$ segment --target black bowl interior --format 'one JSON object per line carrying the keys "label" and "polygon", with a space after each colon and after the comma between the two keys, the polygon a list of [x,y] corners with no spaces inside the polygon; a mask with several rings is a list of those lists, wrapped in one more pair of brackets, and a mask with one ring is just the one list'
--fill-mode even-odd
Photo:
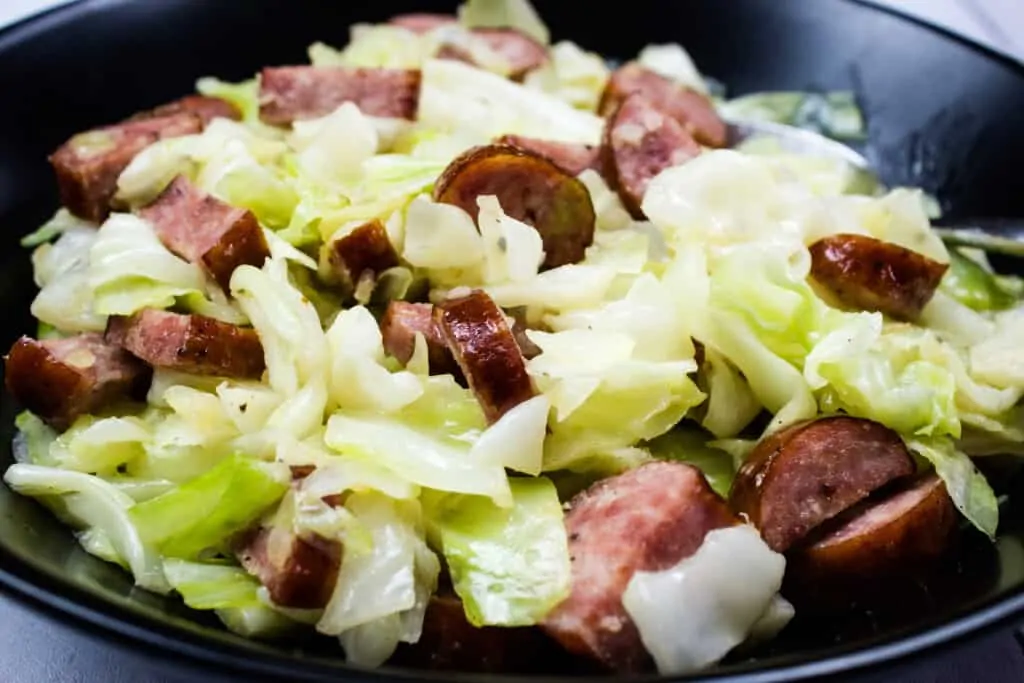
{"label": "black bowl interior", "polygon": [[[701,70],[726,83],[733,94],[772,89],[855,89],[869,119],[869,154],[888,183],[917,185],[937,195],[950,216],[1024,216],[1024,127],[1019,123],[1024,104],[1024,68],[941,32],[867,6],[841,0],[731,0],[634,0],[610,15],[581,9],[577,3],[537,0],[536,4],[556,35],[613,57],[629,58],[646,43],[680,41],[692,52]],[[198,76],[245,79],[265,65],[305,62],[305,49],[314,39],[342,45],[354,20],[379,20],[402,11],[452,11],[455,2],[403,0],[362,5],[322,0],[249,0],[229,3],[204,0],[87,0],[0,32],[0,210],[2,347],[34,328],[27,308],[34,293],[27,253],[16,240],[56,209],[56,191],[46,156],[74,132],[122,118],[191,91]],[[140,646],[237,671],[317,678],[426,677],[429,673],[409,671],[355,672],[345,667],[336,644],[321,640],[273,645],[247,641],[222,631],[211,617],[189,611],[178,602],[135,590],[126,574],[83,553],[66,530],[40,506],[0,488],[0,581],[8,590],[47,611],[102,636],[127,637]],[[787,680],[890,660],[1024,614],[1024,496],[1011,496],[998,544],[973,537],[945,588],[916,596],[924,610],[913,619],[879,620],[868,615],[851,615],[835,629],[796,628],[754,660],[738,656],[709,675],[752,677],[748,680]],[[0,465],[8,465],[15,407],[5,395],[0,414]],[[1020,478],[1002,474],[1000,489],[1016,489]]]}

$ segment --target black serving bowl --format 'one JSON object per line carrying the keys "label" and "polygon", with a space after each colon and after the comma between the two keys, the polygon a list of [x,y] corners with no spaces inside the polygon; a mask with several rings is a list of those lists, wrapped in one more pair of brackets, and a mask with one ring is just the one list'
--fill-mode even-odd
{"label": "black serving bowl", "polygon": [[[772,89],[855,89],[870,127],[869,154],[889,184],[912,184],[937,195],[949,216],[1024,216],[1024,67],[947,34],[866,5],[840,0],[633,0],[602,11],[597,5],[539,0],[536,4],[557,38],[567,38],[612,57],[630,57],[646,43],[679,41],[691,51],[702,71],[726,83],[733,94]],[[344,44],[350,23],[411,11],[452,11],[455,2],[404,0],[363,4],[324,0],[85,0],[0,31],[0,306],[5,313],[0,344],[4,349],[21,333],[34,329],[28,307],[34,292],[27,250],[18,247],[18,237],[40,224],[58,205],[48,154],[73,133],[122,118],[191,91],[198,76],[246,79],[264,65],[304,63],[306,45],[316,40]],[[454,675],[388,668],[370,672],[346,667],[336,643],[314,637],[302,643],[262,644],[230,635],[209,616],[187,610],[180,602],[135,590],[128,575],[81,552],[71,533],[41,507],[0,487],[0,584],[6,592],[52,616],[98,636],[173,659],[179,665],[246,676],[338,680],[453,679]],[[733,658],[705,676],[716,680],[786,681],[893,662],[995,627],[1010,627],[1024,615],[1024,481],[1010,467],[996,477],[999,488],[1010,495],[997,544],[968,534],[960,559],[933,587],[907,593],[912,616],[857,613],[831,615],[824,625],[796,621],[770,649]],[[9,464],[15,407],[5,396],[0,411],[0,467]]]}

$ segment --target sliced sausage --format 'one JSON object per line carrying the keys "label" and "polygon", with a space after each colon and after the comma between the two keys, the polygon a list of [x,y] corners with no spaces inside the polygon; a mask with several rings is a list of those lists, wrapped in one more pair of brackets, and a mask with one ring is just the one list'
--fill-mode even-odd
{"label": "sliced sausage", "polygon": [[760,531],[767,545],[777,552],[784,552],[821,524],[868,497],[871,493],[899,478],[908,476],[915,471],[914,461],[897,433],[881,424],[868,420],[843,416],[834,416],[796,424],[772,434],[758,444],[737,473],[730,492],[730,502],[734,510],[748,518]]}
{"label": "sliced sausage", "polygon": [[486,43],[491,50],[505,61],[509,68],[509,78],[515,81],[522,81],[529,72],[542,66],[548,61],[548,51],[545,46],[531,37],[514,29],[508,28],[474,28],[471,33]]}
{"label": "sliced sausage", "polygon": [[385,270],[399,265],[399,256],[391,242],[384,224],[377,218],[358,227],[344,236],[329,243],[328,262],[335,275],[343,281],[355,286],[363,275],[368,272],[375,277]]}
{"label": "sliced sausage", "polygon": [[293,482],[303,480],[311,475],[316,469],[316,465],[291,465],[290,470]]}
{"label": "sliced sausage", "polygon": [[640,219],[644,217],[641,207],[642,201],[651,180],[665,169],[685,163],[702,153],[700,146],[678,122],[653,106],[650,102],[639,96],[630,96],[607,118],[602,147],[602,166],[611,186],[617,191],[626,208],[634,218]]}
{"label": "sliced sausage", "polygon": [[702,473],[695,467],[677,462],[651,462],[618,476],[601,481],[573,499],[565,519],[572,562],[572,591],[570,597],[548,615],[541,626],[571,652],[591,657],[610,669],[622,673],[650,668],[651,662],[635,626],[622,604],[622,596],[635,571],[659,571],[669,568],[697,551],[709,531],[741,523],[722,499],[711,489]]}
{"label": "sliced sausage", "polygon": [[[544,65],[548,58],[547,48],[532,38],[513,29],[503,28],[478,28],[471,31],[474,37],[483,42],[489,50],[501,59],[508,68],[508,78],[521,83],[529,72]],[[460,61],[475,66],[479,66],[471,50],[461,45],[453,43],[443,43],[434,58]]]}
{"label": "sliced sausage", "polygon": [[400,647],[390,662],[395,665],[444,671],[455,671],[479,673],[527,673],[542,670],[545,661],[555,654],[555,645],[537,628],[476,627],[468,622],[461,599],[451,593],[440,593],[431,597],[425,614],[421,637],[417,643]]}
{"label": "sliced sausage", "polygon": [[[510,78],[520,82],[529,72],[545,64],[548,58],[548,51],[545,46],[531,37],[517,30],[510,28],[470,28],[470,32],[484,42],[491,51],[502,58],[508,65]],[[422,13],[396,15],[387,22],[418,34],[424,34],[442,27],[458,24],[457,18],[451,15]],[[473,64],[475,63],[470,53],[459,46],[445,43],[435,57],[442,59],[453,59]]]}
{"label": "sliced sausage", "polygon": [[98,223],[103,222],[110,212],[110,203],[117,190],[117,181],[121,173],[138,153],[158,140],[202,132],[203,122],[199,116],[188,111],[174,114],[147,118],[97,129],[76,135],[59,148],[49,159],[56,173],[61,203],[77,216]]}
{"label": "sliced sausage", "polygon": [[184,113],[191,113],[197,115],[206,126],[215,118],[226,118],[239,121],[243,115],[236,106],[224,99],[199,95],[190,95],[185,97],[157,107],[151,110],[137,114],[128,120],[142,120]]}
{"label": "sliced sausage", "polygon": [[434,307],[434,318],[450,350],[466,378],[489,422],[493,423],[515,406],[532,398],[535,393],[531,380],[526,370],[525,360],[501,310],[486,293],[478,290],[464,297],[446,300]]}
{"label": "sliced sausage", "polygon": [[116,345],[106,343],[100,334],[90,333],[62,339],[35,340],[24,336],[15,342],[5,360],[5,387],[17,401],[58,430],[66,430],[79,416],[93,412],[114,401],[144,392],[150,376],[148,369],[140,362]]}
{"label": "sliced sausage", "polygon": [[458,23],[457,19],[454,15],[423,13],[412,13],[393,16],[387,23],[403,28],[417,34],[427,33],[440,27]]}
{"label": "sliced sausage", "polygon": [[266,588],[274,604],[283,607],[298,609],[320,609],[328,604],[336,584],[342,558],[342,547],[339,542],[327,540],[315,535],[300,537],[289,529],[280,527],[264,527],[246,535],[236,554],[242,566]]}
{"label": "sliced sausage", "polygon": [[140,216],[151,223],[160,239],[168,249],[185,259],[203,267],[226,292],[230,291],[230,276],[238,266],[246,265],[261,267],[270,256],[270,250],[262,229],[252,211],[229,205],[199,190],[185,176],[179,176],[150,204],[138,212]]}
{"label": "sliced sausage", "polygon": [[915,480],[877,501],[873,501],[805,547],[794,550],[790,556],[791,570],[811,581],[829,581],[841,578],[874,580],[889,576],[916,572],[945,553],[957,527],[958,515],[941,479],[933,473]]}
{"label": "sliced sausage", "polygon": [[542,349],[533,342],[527,334],[528,327],[526,319],[523,313],[523,308],[506,310],[506,314],[511,318],[513,322],[511,330],[518,346],[526,360],[530,360],[538,356],[542,353]]}
{"label": "sliced sausage", "polygon": [[898,320],[912,320],[918,317],[937,289],[948,267],[919,253],[892,243],[857,234],[840,234],[823,238],[810,246],[812,260],[811,277],[842,305],[857,310],[878,311]]}
{"label": "sliced sausage", "polygon": [[260,379],[265,367],[263,350],[257,333],[253,330],[196,314],[186,315],[155,309],[146,309],[128,317],[115,316],[110,318],[106,332],[106,341],[119,345],[133,355],[155,367],[172,369],[191,374],[219,376],[246,379]]}
{"label": "sliced sausage", "polygon": [[367,116],[409,119],[414,121],[418,107],[421,73],[417,70],[374,68],[290,66],[263,69],[260,82],[260,119],[266,123],[274,125],[289,125],[298,120],[319,118],[331,113],[345,102],[353,102]]}
{"label": "sliced sausage", "polygon": [[390,301],[380,324],[385,351],[403,364],[407,364],[414,354],[416,333],[422,333],[427,344],[430,374],[461,374],[439,325],[434,319],[434,307],[430,304]]}
{"label": "sliced sausage", "polygon": [[541,236],[545,253],[544,267],[552,268],[582,260],[593,239],[596,218],[589,192],[584,184],[542,156],[506,145],[491,145],[472,148],[452,162],[442,174],[435,186],[434,197],[436,201],[459,206],[475,219],[478,215],[477,196],[495,195],[506,214],[534,227]]}
{"label": "sliced sausage", "polygon": [[516,135],[505,135],[494,141],[498,144],[506,145],[544,157],[572,176],[577,176],[585,170],[590,169],[601,172],[601,157],[600,148],[590,145],[547,140]]}
{"label": "sliced sausage", "polygon": [[677,121],[701,144],[717,148],[726,147],[728,140],[728,128],[716,111],[712,102],[702,94],[682,84],[665,77],[635,62],[629,62],[615,71],[607,84],[599,106],[600,113],[605,116],[613,111],[630,95],[637,94]]}

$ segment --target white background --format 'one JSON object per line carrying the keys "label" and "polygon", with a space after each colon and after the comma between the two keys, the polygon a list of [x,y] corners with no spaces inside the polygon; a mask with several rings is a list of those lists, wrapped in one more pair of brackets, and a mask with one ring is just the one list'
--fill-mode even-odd
{"label": "white background", "polygon": [[[921,17],[959,32],[971,38],[1024,61],[1024,0],[871,0],[877,4],[890,6]],[[42,9],[62,4],[69,0],[0,0],[0,26],[29,15]],[[161,0],[135,0],[141,2],[158,2]],[[233,0],[241,3],[247,0]]]}

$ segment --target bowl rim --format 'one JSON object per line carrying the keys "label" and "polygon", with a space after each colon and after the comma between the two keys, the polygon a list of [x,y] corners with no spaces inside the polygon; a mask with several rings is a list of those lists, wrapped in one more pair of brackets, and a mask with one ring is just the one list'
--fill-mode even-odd
{"label": "bowl rim", "polygon": [[[4,596],[87,637],[121,646],[128,644],[139,647],[155,660],[172,661],[175,666],[205,673],[233,673],[321,681],[337,681],[339,677],[376,683],[391,683],[397,680],[521,683],[528,680],[540,683],[596,683],[612,677],[572,677],[446,672],[390,667],[368,669],[346,664],[341,658],[297,657],[267,652],[256,645],[247,648],[244,639],[215,640],[142,613],[122,608],[50,573],[35,571],[31,561],[0,543],[0,589]],[[767,667],[753,660],[687,676],[641,675],[630,680],[657,682],[678,681],[727,681],[733,683],[781,683],[841,674],[860,674],[901,663],[911,657],[933,652],[942,645],[964,646],[998,630],[1020,626],[1024,618],[1024,584],[1012,592],[897,633],[824,649],[808,662],[805,655],[783,654]],[[123,4],[135,0],[70,0],[0,27],[0,62],[7,49],[36,35],[51,31],[88,13],[94,6]],[[1012,70],[1024,79],[1024,61],[919,17],[867,0],[834,0],[884,14],[944,37]],[[296,664],[301,664],[303,671],[295,671]]]}

